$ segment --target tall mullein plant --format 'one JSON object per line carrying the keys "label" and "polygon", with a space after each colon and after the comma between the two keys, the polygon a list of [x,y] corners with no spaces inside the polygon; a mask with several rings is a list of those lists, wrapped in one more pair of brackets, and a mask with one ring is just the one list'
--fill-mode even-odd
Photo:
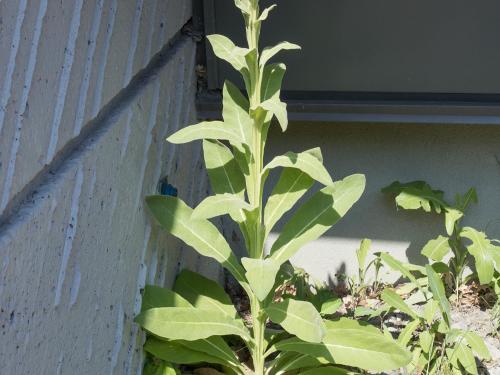
{"label": "tall mullein plant", "polygon": [[[353,175],[335,183],[323,165],[321,151],[314,149],[299,153],[290,152],[275,158],[264,167],[264,151],[270,123],[275,117],[284,132],[287,127],[286,104],[280,100],[280,91],[285,69],[285,64],[268,63],[279,51],[300,48],[294,44],[286,42],[259,51],[260,27],[274,6],[260,12],[258,0],[234,0],[244,16],[248,48],[241,48],[222,35],[207,36],[215,53],[242,74],[247,96],[229,81],[223,87],[223,121],[203,122],[180,130],[167,140],[179,144],[203,139],[204,157],[214,195],[205,199],[193,210],[177,197],[153,196],[146,198],[150,210],[161,226],[203,255],[215,259],[232,274],[248,295],[251,307],[252,325],[245,325],[221,286],[187,270],[180,274],[172,290],[148,286],[143,297],[143,310],[136,320],[150,335],[145,345],[146,352],[171,363],[214,363],[233,373],[241,374],[246,371],[222,336],[235,335],[241,337],[251,353],[254,373],[260,375],[300,369],[312,369],[333,363],[373,370],[385,370],[401,367],[410,361],[410,354],[395,342],[375,329],[350,320],[326,321],[311,303],[292,299],[277,302],[273,301],[277,275],[281,266],[305,244],[318,238],[343,217],[364,191],[365,179],[363,175]],[[239,260],[233,253],[228,243],[209,219],[228,214],[239,226],[245,240],[247,256]],[[296,210],[272,246],[269,256],[264,251],[264,244],[270,232],[282,216],[291,209],[315,182],[324,186]],[[263,189],[270,170],[282,168],[280,177],[265,205],[263,201]],[[284,331],[271,331],[265,328],[269,320],[281,326]],[[341,368],[327,367],[328,373],[343,373]]]}

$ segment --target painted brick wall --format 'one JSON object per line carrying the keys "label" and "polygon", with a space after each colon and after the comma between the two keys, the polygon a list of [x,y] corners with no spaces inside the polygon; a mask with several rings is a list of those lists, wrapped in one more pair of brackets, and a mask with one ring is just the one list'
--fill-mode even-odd
{"label": "painted brick wall", "polygon": [[166,144],[165,138],[175,130],[196,121],[194,101],[196,91],[195,42],[178,32],[191,16],[191,2],[186,0],[12,0],[0,1],[0,176],[0,374],[138,374],[142,366],[142,334],[132,321],[140,308],[141,290],[146,283],[169,284],[182,266],[198,270],[214,278],[220,278],[220,269],[161,232],[144,210],[143,197],[156,192],[158,180],[166,176],[191,206],[201,200],[209,190],[198,143],[180,147]]}

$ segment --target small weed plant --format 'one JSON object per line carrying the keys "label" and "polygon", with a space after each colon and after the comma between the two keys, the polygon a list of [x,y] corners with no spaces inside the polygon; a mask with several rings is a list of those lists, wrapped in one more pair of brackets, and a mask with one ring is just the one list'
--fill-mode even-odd
{"label": "small weed plant", "polygon": [[[245,21],[247,47],[239,47],[223,35],[212,35],[208,38],[216,55],[230,64],[242,76],[246,93],[242,93],[234,84],[226,82],[223,89],[223,121],[203,122],[180,130],[168,139],[172,143],[181,144],[198,140],[203,140],[204,158],[214,195],[205,199],[194,210],[177,197],[153,196],[147,198],[147,204],[152,214],[164,229],[203,255],[217,260],[237,281],[250,299],[251,324],[245,324],[221,286],[195,273],[184,271],[179,275],[172,290],[148,286],[143,297],[143,310],[136,320],[149,334],[145,347],[147,352],[171,365],[205,363],[231,374],[281,374],[292,371],[306,375],[347,374],[349,368],[377,371],[396,369],[408,365],[412,355],[397,342],[374,327],[349,319],[326,321],[312,303],[290,297],[275,302],[274,294],[280,269],[303,245],[318,238],[342,218],[364,192],[365,176],[356,174],[334,182],[323,165],[321,152],[318,148],[298,153],[289,152],[264,165],[264,153],[268,131],[273,119],[277,120],[283,131],[288,127],[286,105],[279,99],[285,65],[269,62],[279,51],[299,49],[297,45],[286,42],[260,50],[259,39],[262,22],[267,19],[274,6],[260,11],[258,0],[234,0]],[[226,214],[238,224],[245,239],[247,255],[240,260],[235,256],[226,240],[209,219]],[[292,209],[315,182],[324,185],[296,210],[272,245],[268,256],[264,251],[264,244],[270,232],[285,213]],[[238,336],[252,356],[249,366],[242,364],[227,340]],[[269,172],[280,168],[281,174],[268,199],[264,202],[263,191]],[[269,320],[281,329],[269,329]]]}
{"label": "small weed plant", "polygon": [[[379,276],[382,265],[380,257],[380,253],[375,253],[370,261],[369,258],[371,247],[371,240],[367,239],[363,239],[360,244],[360,247],[356,250],[356,254],[358,265],[358,269],[357,276],[347,277],[348,285],[352,295],[356,298],[365,298],[368,292],[375,292],[379,289],[380,283]],[[371,269],[373,269],[374,279],[372,280],[368,280],[368,275]]]}
{"label": "small weed plant", "polygon": [[491,356],[482,338],[474,332],[454,328],[451,321],[451,307],[445,292],[445,288],[440,276],[430,264],[423,267],[404,264],[385,252],[381,257],[385,264],[394,270],[400,272],[403,277],[409,280],[409,284],[422,298],[405,300],[394,290],[387,288],[382,292],[381,297],[390,310],[396,310],[407,315],[411,320],[400,333],[398,338],[398,342],[413,352],[412,361],[406,368],[407,374],[423,374],[427,375],[438,374],[479,374],[475,359],[475,355],[484,360],[490,360]]}
{"label": "small weed plant", "polygon": [[[477,203],[477,195],[474,188],[469,189],[464,195],[457,195],[453,205],[446,202],[442,191],[434,190],[425,181],[415,181],[408,183],[395,182],[381,191],[396,195],[396,202],[397,206],[407,210],[414,210],[421,209],[427,212],[434,212],[444,216],[446,235],[440,235],[436,238],[429,241],[423,248],[421,253],[443,272],[451,276],[453,290],[458,301],[460,287],[466,282],[465,272],[470,263],[471,256],[474,260],[474,267],[475,273],[471,276],[478,279],[481,285],[498,284],[500,268],[500,247],[498,241],[489,239],[486,234],[471,227],[461,227],[461,221],[467,208],[473,203]],[[448,258],[447,264],[443,263]]]}

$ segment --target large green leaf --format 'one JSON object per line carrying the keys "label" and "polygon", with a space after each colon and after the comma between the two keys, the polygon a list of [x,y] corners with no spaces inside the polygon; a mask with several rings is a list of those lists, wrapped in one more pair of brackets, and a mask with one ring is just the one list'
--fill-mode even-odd
{"label": "large green leaf", "polygon": [[399,310],[415,319],[419,319],[419,315],[408,305],[405,302],[398,294],[393,291],[389,289],[384,289],[381,295],[382,300],[394,308]]}
{"label": "large green leaf", "polygon": [[276,276],[280,268],[280,265],[272,259],[264,259],[242,258],[241,260],[243,265],[246,270],[246,276],[250,286],[259,300],[263,302],[266,298],[272,290],[275,284]]}
{"label": "large green leaf", "polygon": [[278,96],[275,96],[261,103],[260,107],[266,110],[275,115],[284,133],[288,126],[287,104],[281,101]]}
{"label": "large green leaf", "polygon": [[246,285],[244,271],[224,238],[213,224],[206,220],[192,218],[192,209],[186,205],[183,201],[176,197],[164,196],[150,196],[146,198],[146,202],[153,215],[163,228],[192,247],[202,255],[215,259],[231,272],[244,288]]}
{"label": "large green leaf", "polygon": [[321,153],[319,149],[313,149],[300,153],[288,152],[284,155],[275,157],[269,164],[267,164],[262,173],[266,175],[271,169],[280,167],[287,168],[295,168],[300,170],[310,176],[310,177],[326,186],[329,186],[333,184],[332,178],[324,166],[322,162],[316,155]]}
{"label": "large green leaf", "polygon": [[491,355],[488,348],[485,343],[482,337],[474,332],[469,331],[464,333],[464,337],[467,343],[478,356],[482,359],[487,361],[491,359]]}
{"label": "large green leaf", "polygon": [[264,67],[269,60],[275,55],[281,51],[284,50],[293,50],[300,49],[301,47],[295,44],[288,42],[282,42],[272,47],[267,47],[263,50],[260,58],[260,62],[259,62],[261,67]]}
{"label": "large green leaf", "polygon": [[285,103],[281,102],[280,98],[281,92],[281,84],[287,67],[281,63],[279,64],[271,64],[266,66],[263,71],[261,90],[261,108],[268,111],[264,123],[269,123],[275,115],[284,132],[288,125],[288,117]]}
{"label": "large green leaf", "polygon": [[169,142],[180,144],[202,139],[219,140],[226,140],[239,147],[243,150],[243,145],[250,145],[251,141],[250,136],[253,122],[248,113],[248,101],[241,93],[238,88],[229,82],[225,82],[223,90],[223,114],[224,122],[218,121],[203,122],[196,125],[186,127],[178,131],[167,139]]}
{"label": "large green leaf", "polygon": [[177,372],[173,365],[165,362],[163,361],[154,361],[150,360],[148,361],[147,361],[144,367],[142,374],[145,375],[177,375]]}
{"label": "large green leaf", "polygon": [[174,341],[164,341],[149,337],[144,346],[144,350],[158,358],[168,362],[180,364],[186,364],[201,363],[203,362],[216,364],[227,365],[227,362],[219,358],[181,345]]}
{"label": "large green leaf", "polygon": [[[214,52],[216,56],[228,62],[235,70],[240,71],[246,67],[245,59],[245,55],[248,53],[248,49],[238,47],[228,38],[222,35],[215,34],[213,35],[208,35],[207,38],[212,46]],[[244,10],[245,0],[238,1],[242,6],[240,9]]]}
{"label": "large green leaf", "polygon": [[302,341],[296,338],[285,340],[276,344],[275,346],[277,350],[286,351],[290,351],[312,356],[325,358],[331,362],[341,365],[356,367],[368,370],[379,371],[385,371],[399,368],[409,363],[412,355],[395,341],[386,337],[372,326],[366,326],[354,321],[346,319],[342,319],[337,322],[329,322],[327,333],[324,338],[322,343],[311,343]]}
{"label": "large green leaf", "polygon": [[493,278],[494,272],[494,263],[491,254],[493,248],[495,247],[487,237],[485,233],[476,230],[470,227],[465,227],[459,235],[472,241],[472,242],[467,248],[469,252],[475,259],[475,267],[481,284],[489,284]]}
{"label": "large green leaf", "polygon": [[258,70],[255,68],[257,64],[258,53],[257,48],[252,48],[245,56],[246,67],[241,72],[245,83],[245,87],[247,92],[248,93],[252,92],[256,81],[257,81],[257,74]]}
{"label": "large green leaf", "polygon": [[239,316],[230,298],[219,284],[197,273],[187,270],[183,270],[177,277],[174,286],[174,290],[197,308],[218,310],[233,318],[234,318]]}
{"label": "large green leaf", "polygon": [[191,307],[192,305],[185,298],[171,290],[164,288],[156,286],[150,285],[146,285],[143,295],[142,300],[142,304],[141,311],[144,311],[148,309],[160,307]]}
{"label": "large green leaf", "polygon": [[275,96],[279,96],[281,88],[283,78],[286,71],[286,66],[281,63],[277,64],[271,64],[266,66],[263,72],[262,84],[261,93],[261,98],[263,102]]}
{"label": "large green leaf", "polygon": [[468,346],[463,343],[458,343],[456,347],[457,356],[458,360],[464,368],[467,373],[475,375],[478,375],[477,367],[475,359],[473,354],[471,350]]}
{"label": "large green leaf", "polygon": [[[230,315],[236,316],[236,310],[232,307],[229,298],[221,288],[211,280],[200,277],[201,276],[186,270],[181,272],[176,281],[176,285],[182,294],[189,298],[189,301],[180,295],[171,290],[155,286],[147,285],[143,294],[142,311],[153,308],[164,307],[181,307],[194,308],[191,302],[198,307],[205,306],[211,308],[227,310]],[[203,352],[213,356],[218,357],[236,366],[239,362],[235,355],[224,340],[218,336],[214,336],[207,339],[203,339],[195,341],[176,341],[177,344],[187,346],[193,350]],[[189,285],[189,288],[183,285],[185,280],[189,278],[192,274],[194,276],[193,280],[196,285]],[[210,304],[205,296],[209,296],[219,304],[218,308],[214,306],[213,302]],[[199,285],[201,281],[206,281],[208,285]],[[202,292],[204,296],[204,299],[197,298]]]}
{"label": "large green leaf", "polygon": [[363,321],[355,320],[343,317],[335,320],[324,320],[327,327],[328,331],[344,330],[347,329],[360,330],[364,332],[370,332],[374,334],[381,334],[380,330],[376,327]]}
{"label": "large green leaf", "polygon": [[315,368],[302,372],[300,372],[300,375],[355,375],[360,373],[355,373],[338,367],[328,366],[324,367],[321,367]]}
{"label": "large green leaf", "polygon": [[224,124],[235,132],[238,136],[239,141],[228,140],[234,145],[240,147],[240,151],[244,148],[239,146],[242,144],[250,146],[252,142],[251,139],[253,121],[248,113],[249,109],[249,104],[247,98],[245,98],[241,92],[235,85],[228,81],[226,81],[223,88],[223,110],[222,114],[224,119]]}
{"label": "large green leaf", "polygon": [[155,308],[144,311],[134,320],[146,330],[155,335],[164,339],[183,340],[191,341],[195,340],[204,339],[213,336],[234,335],[238,335],[245,339],[249,340],[249,333],[241,321],[232,318],[222,312],[217,310],[186,308],[177,308],[168,307],[164,308]]}
{"label": "large green leaf", "polygon": [[311,303],[304,301],[298,301],[291,299],[287,299],[282,302],[270,304],[265,310],[269,317],[274,323],[279,324],[288,332],[305,341],[319,343],[323,338],[325,334],[326,328],[319,313]]}
{"label": "large green leaf", "polygon": [[179,340],[175,341],[175,343],[196,351],[200,352],[205,353],[213,357],[219,358],[221,360],[235,368],[241,366],[239,359],[222,337],[218,336],[213,336],[207,339],[191,341]]}
{"label": "large green leaf", "polygon": [[245,220],[243,209],[250,211],[253,208],[239,195],[226,193],[207,197],[193,210],[193,218],[198,219],[207,219],[228,214],[237,222],[241,222]]}
{"label": "large green leaf", "polygon": [[435,239],[429,241],[423,248],[421,253],[428,258],[438,262],[442,260],[451,250],[449,243],[449,238],[440,235]]}
{"label": "large green leaf", "polygon": [[219,141],[204,140],[203,143],[204,157],[207,170],[213,191],[217,194],[225,194],[225,193],[237,195],[243,198],[245,186],[245,180],[243,175],[233,154],[230,149]]}
{"label": "large green leaf", "polygon": [[178,131],[169,137],[167,141],[176,144],[182,144],[197,140],[207,139],[216,140],[226,140],[236,144],[243,143],[244,140],[236,130],[236,129],[229,126],[225,123],[220,121],[210,121],[208,122],[204,122],[194,125],[188,126]]}
{"label": "large green leaf", "polygon": [[450,326],[450,320],[451,312],[450,304],[447,298],[445,293],[445,289],[442,281],[438,274],[434,270],[431,265],[426,265],[426,269],[427,275],[429,282],[429,287],[433,295],[433,297],[439,304],[439,306],[443,314],[443,317],[447,325]]}
{"label": "large green leaf", "polygon": [[318,238],[342,218],[363,193],[365,185],[365,177],[362,175],[352,175],[321,190],[315,194],[302,206],[297,210],[295,214],[284,227],[282,232],[271,248],[271,257],[281,263],[285,262],[299,250],[305,244]]}
{"label": "large green leaf", "polygon": [[322,358],[315,358],[310,356],[297,353],[289,352],[281,352],[278,356],[273,362],[272,367],[272,374],[282,374],[290,372],[294,370],[316,367],[324,365],[329,363],[326,359]]}
{"label": "large green leaf", "polygon": [[267,236],[274,226],[285,213],[289,211],[306,192],[313,185],[314,181],[311,177],[300,169],[292,168],[285,168],[282,172],[280,177],[271,194],[267,202],[264,212],[264,222]]}

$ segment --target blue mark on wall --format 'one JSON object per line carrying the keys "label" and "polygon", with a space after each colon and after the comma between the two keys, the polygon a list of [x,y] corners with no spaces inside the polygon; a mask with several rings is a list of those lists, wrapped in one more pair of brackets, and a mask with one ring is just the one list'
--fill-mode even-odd
{"label": "blue mark on wall", "polygon": [[170,196],[177,197],[178,193],[178,190],[172,185],[168,183],[168,179],[169,178],[165,177],[159,181],[158,186],[158,191],[160,195]]}

